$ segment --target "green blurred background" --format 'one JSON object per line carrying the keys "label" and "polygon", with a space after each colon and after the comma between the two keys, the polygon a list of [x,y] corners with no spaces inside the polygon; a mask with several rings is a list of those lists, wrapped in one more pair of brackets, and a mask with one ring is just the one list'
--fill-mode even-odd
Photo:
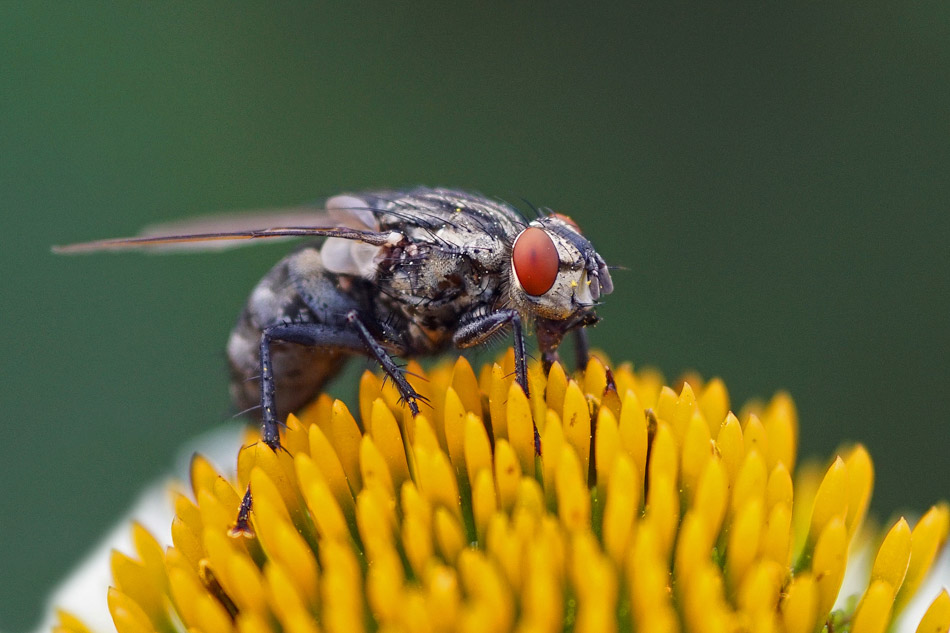
{"label": "green blurred background", "polygon": [[583,6],[502,3],[477,10],[437,2],[400,10],[382,2],[341,7],[233,5],[0,4],[0,224],[3,437],[0,449],[0,629],[20,630],[34,623],[45,594],[150,480],[166,470],[183,441],[229,418],[223,341],[251,286],[286,249],[282,244],[216,255],[53,257],[50,244],[132,234],[144,224],[218,210],[286,205],[351,189],[422,184],[468,187],[516,201],[522,198],[572,214],[609,262],[623,265],[592,338],[618,358],[658,366],[671,377],[688,368],[725,378],[735,403],[788,388],[801,410],[801,454],[827,457],[842,440],[864,440],[876,461],[878,479],[873,508],[882,517],[948,496],[950,245],[950,9],[945,2],[901,3],[862,3],[683,4]]}

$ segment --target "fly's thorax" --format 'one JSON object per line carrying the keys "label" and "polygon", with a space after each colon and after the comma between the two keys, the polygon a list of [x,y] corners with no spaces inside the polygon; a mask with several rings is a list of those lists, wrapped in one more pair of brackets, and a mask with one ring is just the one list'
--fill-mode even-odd
{"label": "fly's thorax", "polygon": [[341,325],[345,323],[347,313],[352,310],[362,311],[366,309],[370,301],[366,284],[361,278],[338,273],[327,269],[326,262],[322,249],[313,246],[298,250],[287,258],[288,278],[300,299],[308,308],[312,319],[318,323]]}
{"label": "fly's thorax", "polygon": [[391,249],[380,262],[376,282],[389,302],[409,308],[408,315],[424,317],[429,316],[448,319],[468,311],[473,304],[489,300],[496,295],[502,281],[497,272],[484,266],[468,249],[445,248],[443,244],[420,241],[410,241],[405,244]]}

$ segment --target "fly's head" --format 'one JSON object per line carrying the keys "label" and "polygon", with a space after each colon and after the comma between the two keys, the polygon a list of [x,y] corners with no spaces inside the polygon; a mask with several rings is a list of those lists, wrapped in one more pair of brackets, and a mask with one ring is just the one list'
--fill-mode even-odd
{"label": "fly's head", "polygon": [[572,329],[593,324],[597,319],[594,309],[603,296],[613,291],[613,285],[606,263],[580,231],[576,223],[568,217],[554,213],[531,222],[514,240],[511,251],[510,286],[510,301],[523,313],[533,316],[541,329],[548,330],[555,339]]}

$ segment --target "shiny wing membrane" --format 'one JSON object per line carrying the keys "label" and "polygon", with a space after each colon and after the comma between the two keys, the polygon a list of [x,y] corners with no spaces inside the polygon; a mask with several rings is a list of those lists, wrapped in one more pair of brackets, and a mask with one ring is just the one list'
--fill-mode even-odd
{"label": "shiny wing membrane", "polygon": [[336,199],[329,199],[325,208],[306,206],[284,209],[226,213],[193,218],[182,221],[148,226],[135,237],[109,239],[52,247],[53,252],[60,254],[76,254],[107,251],[143,250],[156,253],[217,251],[272,240],[287,239],[299,237],[332,237],[359,241],[374,245],[384,245],[393,239],[393,232],[380,232],[372,221],[373,209],[353,204],[358,200],[349,196],[345,201],[346,207],[334,203]]}
{"label": "shiny wing membrane", "polygon": [[330,198],[322,205],[304,205],[290,208],[228,213],[197,217],[182,221],[150,226],[134,237],[110,239],[53,247],[53,253],[74,254],[108,251],[142,250],[155,253],[218,251],[261,242],[265,239],[274,240],[302,237],[333,237],[364,242],[371,245],[384,245],[394,240],[392,229],[399,232],[403,226],[413,226],[434,230],[446,225],[473,231],[485,231],[500,222],[504,233],[517,234],[527,223],[515,209],[501,202],[458,190],[419,187],[408,191],[387,190],[338,195]]}

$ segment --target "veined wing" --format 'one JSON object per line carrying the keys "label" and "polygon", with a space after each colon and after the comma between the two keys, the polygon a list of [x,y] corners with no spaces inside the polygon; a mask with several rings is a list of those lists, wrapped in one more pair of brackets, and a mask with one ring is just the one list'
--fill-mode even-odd
{"label": "veined wing", "polygon": [[374,245],[384,245],[396,239],[391,232],[379,232],[373,217],[375,210],[356,204],[360,200],[351,196],[338,196],[327,201],[326,208],[310,206],[225,213],[196,217],[180,221],[149,226],[133,237],[109,239],[52,247],[53,252],[61,254],[74,254],[107,251],[145,250],[157,253],[219,251],[269,240],[290,239],[300,237],[331,237],[365,242]]}

